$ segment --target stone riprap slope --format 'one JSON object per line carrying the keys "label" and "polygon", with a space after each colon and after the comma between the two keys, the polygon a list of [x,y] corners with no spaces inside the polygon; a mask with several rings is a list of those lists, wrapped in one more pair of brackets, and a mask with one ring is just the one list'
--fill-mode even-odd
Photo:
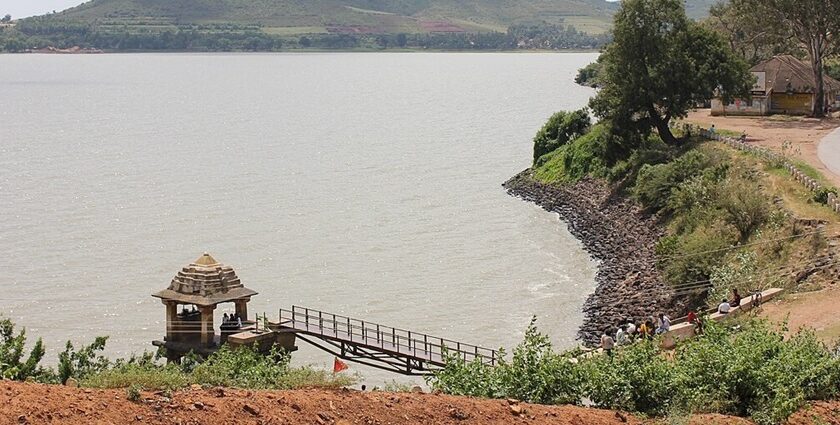
{"label": "stone riprap slope", "polygon": [[600,262],[596,280],[597,288],[584,305],[585,320],[579,331],[579,337],[589,345],[597,344],[601,334],[609,328],[614,332],[617,325],[628,318],[639,320],[663,312],[673,317],[684,313],[684,303],[675,296],[673,290],[664,281],[656,267],[655,246],[664,233],[664,229],[632,200],[613,194],[608,184],[599,180],[586,178],[574,184],[562,185],[549,185],[536,181],[532,176],[532,172],[529,168],[503,184],[510,194],[539,205],[549,211],[558,213],[573,235],[581,241],[588,252]]}

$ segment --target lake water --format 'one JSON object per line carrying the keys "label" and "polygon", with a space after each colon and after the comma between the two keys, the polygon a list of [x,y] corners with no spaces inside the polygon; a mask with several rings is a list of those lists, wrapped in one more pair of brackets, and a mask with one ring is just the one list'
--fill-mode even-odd
{"label": "lake water", "polygon": [[[240,54],[0,55],[0,247],[2,270],[0,312],[47,342],[50,364],[67,339],[88,344],[95,335],[110,335],[108,354],[118,356],[153,348],[149,342],[164,335],[164,306],[149,294],[167,287],[174,273],[206,251],[234,267],[245,285],[259,292],[248,309],[276,319],[278,308],[296,304],[493,348],[517,344],[532,315],[559,346],[573,346],[584,299],[594,288],[595,265],[555,215],[507,195],[500,184],[530,164],[532,137],[551,112],[583,106],[593,92],[572,82],[577,69],[595,60],[596,54],[396,54],[331,53],[327,54]],[[294,362],[331,366],[332,357],[301,344]],[[407,379],[351,363],[368,383]],[[234,306],[225,304],[215,311],[217,319]]]}

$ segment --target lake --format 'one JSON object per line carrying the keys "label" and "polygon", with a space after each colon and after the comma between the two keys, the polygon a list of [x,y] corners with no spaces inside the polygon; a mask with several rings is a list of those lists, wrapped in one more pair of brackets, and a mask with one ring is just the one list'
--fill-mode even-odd
{"label": "lake", "polygon": [[[259,292],[248,309],[276,319],[279,308],[300,305],[493,348],[518,344],[532,316],[559,347],[574,346],[584,298],[594,290],[595,264],[556,216],[506,194],[500,183],[530,165],[533,135],[554,111],[583,107],[593,92],[572,82],[577,69],[597,59],[594,53],[538,54],[504,53],[313,53],[305,54],[204,54],[0,55],[0,248],[3,270],[0,312],[46,342],[50,365],[67,340],[87,344],[97,335],[109,335],[107,354],[118,357],[153,348],[149,342],[165,334],[164,306],[149,294],[167,287],[176,272],[206,251],[235,269],[246,286]],[[300,343],[294,362],[331,366],[332,357]],[[408,379],[350,363],[371,384]],[[216,309],[216,322],[233,304]]]}

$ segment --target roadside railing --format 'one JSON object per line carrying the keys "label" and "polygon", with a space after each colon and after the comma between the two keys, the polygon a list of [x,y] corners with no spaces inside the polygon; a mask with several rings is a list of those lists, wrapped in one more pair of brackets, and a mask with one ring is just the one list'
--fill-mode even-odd
{"label": "roadside railing", "polygon": [[[780,163],[794,178],[798,182],[812,192],[817,192],[824,188],[819,182],[804,173],[786,157],[778,153],[762,147],[752,145],[741,139],[729,136],[722,135],[705,128],[692,124],[683,124],[683,127],[693,134],[697,134],[707,139],[722,142],[733,148],[750,153],[770,161],[774,161]],[[834,193],[828,192],[827,197],[827,206],[835,212],[840,214],[840,198]]]}

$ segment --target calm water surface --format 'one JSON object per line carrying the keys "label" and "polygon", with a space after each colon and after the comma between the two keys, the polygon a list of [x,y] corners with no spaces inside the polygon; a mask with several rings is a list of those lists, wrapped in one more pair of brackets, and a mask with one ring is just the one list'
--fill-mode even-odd
{"label": "calm water surface", "polygon": [[[0,246],[2,270],[0,311],[47,342],[51,361],[67,339],[88,343],[95,335],[109,335],[109,355],[123,356],[146,349],[164,334],[164,306],[149,294],[166,287],[177,270],[206,251],[235,268],[245,285],[259,292],[249,310],[277,317],[277,309],[297,304],[490,347],[515,345],[533,314],[558,345],[571,346],[582,317],[581,304],[594,287],[595,266],[556,216],[505,194],[500,183],[530,164],[532,135],[553,111],[583,106],[593,91],[573,84],[574,71],[595,59],[596,54],[354,54],[262,54],[236,55],[147,54],[71,56],[1,55],[0,62]],[[332,358],[303,345],[294,360],[299,363],[330,364]],[[406,379],[352,364],[371,383]],[[216,319],[234,306],[222,305]]]}

